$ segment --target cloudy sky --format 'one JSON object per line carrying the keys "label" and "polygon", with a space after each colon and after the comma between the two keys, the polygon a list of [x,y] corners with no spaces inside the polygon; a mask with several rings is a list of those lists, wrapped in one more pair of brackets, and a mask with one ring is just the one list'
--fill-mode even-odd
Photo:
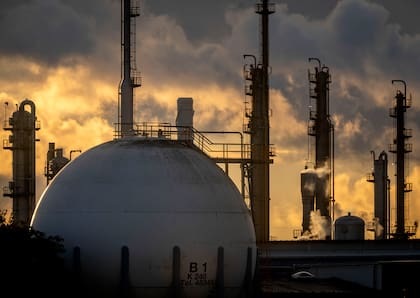
{"label": "cloudy sky", "polygon": [[[372,170],[373,163],[370,151],[374,149],[377,157],[393,140],[393,118],[388,116],[396,91],[402,88],[401,84],[390,84],[393,79],[407,81],[407,94],[413,94],[412,106],[406,114],[406,128],[413,128],[413,152],[409,154],[408,181],[413,183],[413,191],[408,195],[407,225],[420,219],[420,100],[420,83],[417,79],[420,69],[420,25],[415,14],[420,10],[420,2],[413,0],[392,1],[344,0],[276,0],[276,13],[270,16],[270,75],[271,140],[277,152],[271,170],[271,234],[274,239],[291,239],[293,229],[299,229],[301,224],[300,173],[308,157],[307,121],[309,101],[307,71],[315,66],[307,58],[316,57],[331,70],[332,80],[330,87],[330,112],[335,128],[335,194],[337,216],[351,212],[368,220],[373,218],[373,185],[366,181],[366,174]],[[55,142],[68,157],[70,150],[85,150],[113,138],[114,124],[117,120],[117,103],[120,74],[120,0],[6,0],[0,2],[0,100],[3,110],[0,114],[1,123],[11,115],[16,105],[26,98],[34,100],[41,129],[37,134],[37,186],[38,198],[45,187],[44,167],[48,143]],[[259,19],[252,0],[179,1],[141,0],[141,16],[137,20],[137,65],[142,74],[143,86],[135,91],[135,121],[175,122],[177,97],[194,97],[195,123],[197,130],[219,130],[242,131],[244,109],[244,81],[242,73],[244,54],[259,54]],[[5,186],[11,178],[11,151],[0,150],[0,183]],[[389,169],[392,191],[394,187],[393,155],[389,153]],[[10,208],[10,198],[0,198],[0,208]],[[6,139],[9,133],[0,131],[2,138]],[[392,213],[395,222],[395,210],[393,206]],[[392,205],[396,196],[392,193]]]}

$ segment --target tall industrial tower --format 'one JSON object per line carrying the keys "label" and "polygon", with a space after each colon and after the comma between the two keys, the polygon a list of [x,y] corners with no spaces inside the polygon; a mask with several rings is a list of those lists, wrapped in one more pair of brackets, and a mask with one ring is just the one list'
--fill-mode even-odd
{"label": "tall industrial tower", "polygon": [[[309,62],[314,61],[318,61],[318,67],[316,67],[314,72],[308,72],[309,80],[311,85],[310,90],[310,98],[315,100],[315,110],[310,109],[309,113],[308,136],[315,136],[315,157],[314,168],[316,176],[311,179],[315,179],[314,192],[314,197],[315,205],[313,210],[319,210],[320,215],[326,219],[329,227],[333,216],[333,206],[334,200],[331,191],[333,188],[332,177],[333,161],[333,133],[334,129],[330,119],[329,108],[329,85],[331,82],[331,78],[328,67],[322,66],[319,58],[309,58]],[[308,229],[308,220],[304,218],[309,216],[309,214],[304,214],[303,227],[303,232]],[[331,235],[331,231],[325,231],[328,239]],[[308,212],[310,208],[304,208],[304,211]]]}
{"label": "tall industrial tower", "polygon": [[58,172],[71,160],[63,156],[63,149],[61,148],[57,148],[55,147],[55,143],[51,142],[49,144],[49,149],[47,153],[46,163],[45,167],[44,174],[47,179],[47,186],[50,182],[58,173]]}
{"label": "tall industrial tower", "polygon": [[389,152],[394,153],[395,155],[396,175],[396,230],[393,234],[394,238],[402,239],[406,239],[415,234],[415,227],[406,226],[406,198],[405,194],[412,191],[412,184],[407,182],[405,178],[406,176],[405,168],[406,162],[405,155],[412,151],[412,144],[406,143],[406,139],[412,137],[412,129],[405,129],[405,113],[410,106],[411,108],[411,98],[407,99],[406,94],[406,83],[402,80],[392,80],[392,84],[398,82],[402,83],[404,87],[404,91],[397,90],[394,105],[390,110],[390,116],[394,119],[395,137],[392,144],[389,145]]}
{"label": "tall industrial tower", "polygon": [[270,3],[266,0],[256,4],[256,13],[261,15],[261,29],[260,60],[257,65],[256,57],[249,55],[244,55],[244,57],[253,57],[253,62],[245,71],[245,78],[248,82],[246,89],[246,93],[252,97],[252,111],[245,113],[249,118],[249,122],[247,126],[246,132],[250,133],[251,153],[251,161],[248,167],[249,188],[251,207],[255,230],[257,243],[269,242],[269,202],[270,198],[269,181],[269,166],[272,161],[270,159],[271,152],[269,138],[269,80],[268,76],[269,60],[269,46],[268,29],[269,15],[274,12],[274,4]]}
{"label": "tall industrial tower", "polygon": [[[25,99],[20,105],[17,111],[15,111],[9,121],[5,123],[4,130],[11,131],[11,133],[8,140],[4,140],[3,144],[3,148],[12,150],[13,154],[13,181],[9,182],[8,190],[3,194],[13,199],[13,222],[29,225],[36,203],[36,183],[35,162],[36,158],[35,151],[35,144],[36,140],[35,132],[40,129],[39,123],[37,120],[35,112],[35,105],[31,100]],[[25,109],[26,105],[30,107],[30,112]]]}
{"label": "tall industrial tower", "polygon": [[373,229],[375,232],[375,240],[383,239],[387,239],[389,234],[389,228],[390,210],[389,197],[390,181],[388,177],[388,160],[386,152],[382,151],[376,160],[374,151],[370,151],[373,157],[374,166],[373,169],[373,173],[369,173],[366,181],[374,183],[374,214],[375,220]]}
{"label": "tall industrial tower", "polygon": [[122,137],[133,134],[133,92],[134,88],[141,86],[141,78],[137,70],[136,65],[136,25],[135,18],[139,16],[139,7],[136,0],[121,0],[121,18],[122,22],[121,31],[121,49],[122,53],[121,80],[119,91],[118,128],[118,135]]}

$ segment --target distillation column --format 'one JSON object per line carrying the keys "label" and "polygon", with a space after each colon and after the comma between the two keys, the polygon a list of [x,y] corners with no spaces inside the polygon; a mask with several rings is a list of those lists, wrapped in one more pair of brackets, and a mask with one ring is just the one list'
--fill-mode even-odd
{"label": "distillation column", "polygon": [[404,81],[400,80],[392,80],[392,83],[397,82],[403,83],[404,87],[404,92],[398,90],[396,94],[394,107],[390,109],[390,116],[395,118],[396,125],[396,135],[392,144],[390,144],[389,149],[390,153],[395,153],[396,175],[396,230],[394,234],[394,238],[405,239],[412,235],[414,232],[406,229],[405,207],[406,209],[405,200],[405,193],[412,191],[412,184],[405,181],[405,154],[406,154],[412,151],[412,144],[406,143],[405,140],[412,136],[411,130],[405,128],[405,113],[411,105],[411,99],[406,99],[406,85]]}
{"label": "distillation column", "polygon": [[247,174],[249,182],[249,190],[251,210],[256,234],[256,239],[257,243],[269,242],[269,202],[270,198],[269,181],[269,166],[271,162],[270,158],[271,154],[270,150],[269,133],[269,82],[268,75],[269,61],[268,28],[268,18],[270,14],[274,12],[274,5],[265,0],[256,4],[256,13],[261,15],[261,54],[260,61],[258,65],[255,56],[251,55],[244,55],[244,58],[249,57],[253,57],[253,63],[244,68],[245,78],[248,82],[246,89],[246,94],[252,97],[252,107],[250,112],[246,111],[246,117],[250,118],[245,132],[250,134],[250,157],[251,161],[247,167]]}
{"label": "distillation column", "polygon": [[[315,189],[315,210],[319,210],[321,216],[326,219],[329,227],[331,223],[331,212],[334,206],[330,206],[332,201],[331,191],[332,187],[331,179],[332,161],[333,163],[332,151],[333,141],[332,143],[333,127],[330,119],[329,108],[329,86],[331,79],[328,67],[325,66],[321,67],[320,59],[314,58],[309,58],[309,61],[314,60],[318,62],[318,67],[315,67],[315,73],[309,72],[309,82],[315,86],[310,88],[310,97],[316,100],[316,111],[310,111],[310,119],[308,129],[308,135],[315,137],[315,170],[317,174]],[[331,231],[327,231],[327,237],[330,237]]]}
{"label": "distillation column", "polygon": [[386,152],[382,151],[377,159],[375,159],[374,152],[372,151],[374,166],[373,173],[368,175],[367,182],[374,182],[374,213],[375,221],[374,225],[375,237],[376,240],[383,239],[387,239],[389,234],[389,187],[390,181],[388,177],[388,161]]}
{"label": "distillation column", "polygon": [[[38,141],[34,133],[40,128],[35,113],[35,104],[26,98],[20,105],[17,111],[14,112],[8,123],[3,130],[9,130],[13,134],[3,143],[3,148],[12,150],[13,154],[13,181],[9,182],[8,192],[4,192],[4,196],[10,196],[13,200],[13,222],[29,225],[36,203],[36,172],[35,163],[36,159],[35,150],[35,142]],[[26,105],[30,107],[30,111],[25,110]]]}
{"label": "distillation column", "polygon": [[269,183],[270,146],[269,137],[269,82],[268,78],[269,56],[268,25],[268,20],[269,14],[274,13],[273,6],[269,4],[267,0],[264,0],[256,5],[256,13],[261,15],[261,50],[260,64],[254,68],[254,79],[253,86],[255,87],[253,97],[252,114],[250,119],[251,139],[251,179],[250,192],[251,206],[254,222],[257,243],[269,242],[269,202],[270,198]]}
{"label": "distillation column", "polygon": [[63,156],[63,149],[61,148],[55,148],[55,143],[51,142],[49,144],[49,149],[47,153],[47,157],[46,161],[45,172],[44,174],[47,179],[47,186],[50,182],[58,173],[58,172],[71,160]]}

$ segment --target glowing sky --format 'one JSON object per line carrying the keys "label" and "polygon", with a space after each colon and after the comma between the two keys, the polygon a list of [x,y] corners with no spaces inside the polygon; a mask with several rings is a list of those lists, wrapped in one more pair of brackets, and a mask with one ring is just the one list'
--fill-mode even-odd
{"label": "glowing sky", "polygon": [[[330,87],[330,111],[335,127],[335,198],[337,203],[336,216],[351,213],[371,221],[373,214],[373,184],[366,182],[366,174],[372,170],[373,163],[370,151],[374,150],[378,156],[393,141],[393,119],[388,116],[395,92],[402,86],[390,84],[393,79],[406,80],[408,93],[413,95],[412,107],[407,111],[406,128],[413,128],[413,152],[409,154],[408,181],[413,183],[413,192],[408,195],[408,224],[420,219],[420,99],[420,83],[417,79],[420,72],[420,23],[413,14],[420,10],[420,5],[415,1],[320,0],[284,1],[277,0],[275,14],[270,15],[270,64],[272,69],[270,78],[271,142],[275,145],[277,154],[271,167],[271,235],[276,239],[291,239],[293,230],[301,227],[300,172],[306,163],[308,142],[307,129],[309,100],[307,70],[315,65],[308,63],[308,57],[316,57],[331,70],[332,80]],[[37,145],[37,182],[38,198],[45,187],[46,180],[43,174],[48,143],[53,141],[68,157],[70,150],[84,150],[112,138],[117,115],[118,86],[120,78],[120,5],[118,0],[20,0],[0,1],[0,103],[9,102],[8,109],[0,113],[1,123],[11,115],[15,105],[27,98],[35,102],[41,129],[37,134],[40,141]],[[137,65],[143,76],[143,86],[136,90],[134,121],[158,121],[175,123],[177,97],[194,97],[195,123],[197,130],[242,130],[244,106],[243,54],[259,55],[259,17],[254,12],[254,0],[181,1],[145,0],[141,3],[141,16],[137,20]],[[0,150],[0,185],[6,185],[11,178],[11,151]],[[0,208],[10,208],[10,198],[0,198]],[[389,174],[394,189],[394,168],[390,161]],[[6,139],[9,133],[0,131],[2,138]],[[393,154],[388,154],[388,160],[393,161]]]}

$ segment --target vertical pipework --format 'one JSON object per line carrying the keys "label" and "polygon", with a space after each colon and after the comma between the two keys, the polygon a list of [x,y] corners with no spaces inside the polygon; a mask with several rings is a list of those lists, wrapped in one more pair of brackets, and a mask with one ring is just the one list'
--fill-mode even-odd
{"label": "vertical pipework", "polygon": [[55,143],[51,142],[49,144],[49,148],[47,154],[45,170],[45,175],[47,179],[47,186],[51,180],[53,176],[50,165],[52,160],[55,158]]}
{"label": "vertical pipework", "polygon": [[261,59],[264,72],[263,76],[264,86],[268,87],[268,77],[269,55],[269,40],[268,35],[269,14],[272,13],[269,9],[268,2],[267,0],[263,0],[262,3],[262,9],[257,12],[262,15],[261,16],[261,27],[262,25],[261,32],[261,42],[262,40],[261,47],[262,45],[261,52]]}
{"label": "vertical pipework", "polygon": [[397,132],[397,136],[396,140],[397,150],[396,154],[397,164],[397,192],[397,231],[396,231],[398,235],[403,235],[405,231],[405,217],[404,213],[405,207],[405,195],[404,191],[405,187],[404,183],[405,177],[404,153],[405,141],[403,136],[404,124],[404,111],[403,109],[405,96],[400,92],[396,95],[396,100]]}
{"label": "vertical pipework", "polygon": [[325,169],[325,173],[319,177],[319,181],[316,188],[316,203],[317,209],[319,209],[322,216],[329,216],[330,188],[329,190],[330,172],[331,145],[330,128],[328,94],[328,85],[329,75],[328,71],[319,71],[317,74],[317,82],[316,86],[317,94],[317,102],[316,107],[317,111],[316,130],[316,161],[315,166],[317,169],[321,168]]}
{"label": "vertical pipework", "polygon": [[132,134],[133,128],[133,86],[131,76],[131,7],[131,0],[123,0],[123,29],[122,36],[123,58],[122,82],[120,87],[121,97],[121,136],[125,137],[124,136]]}
{"label": "vertical pipework", "polygon": [[[387,239],[388,235],[389,225],[389,219],[388,215],[389,211],[389,200],[388,202],[389,197],[388,192],[389,192],[388,185],[389,181],[388,176],[388,163],[387,154],[383,151],[380,155],[375,168],[375,172],[377,167],[379,173],[381,173],[379,177],[380,181],[378,186],[375,185],[375,192],[377,191],[379,194],[377,200],[376,198],[378,207],[375,210],[375,217],[378,217],[381,225],[383,226],[382,235],[376,236],[380,239]],[[378,190],[376,190],[377,186]]]}

